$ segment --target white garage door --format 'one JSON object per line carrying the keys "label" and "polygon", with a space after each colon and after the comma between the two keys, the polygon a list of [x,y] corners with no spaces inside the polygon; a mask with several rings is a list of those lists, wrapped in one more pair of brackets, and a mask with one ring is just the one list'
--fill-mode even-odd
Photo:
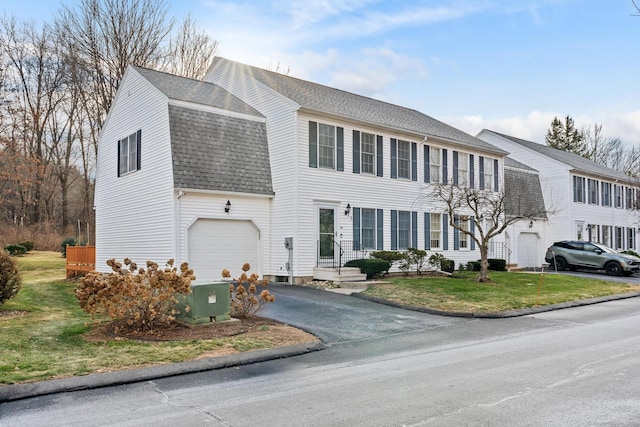
{"label": "white garage door", "polygon": [[518,236],[517,257],[517,264],[519,268],[534,267],[541,267],[540,240],[536,233],[522,233]]}
{"label": "white garage door", "polygon": [[229,269],[233,278],[239,277],[242,272],[242,266],[247,261],[251,266],[250,272],[260,274],[259,267],[259,234],[257,229],[251,221],[207,219],[198,219],[188,230],[188,261],[198,280],[219,280],[223,269]]}

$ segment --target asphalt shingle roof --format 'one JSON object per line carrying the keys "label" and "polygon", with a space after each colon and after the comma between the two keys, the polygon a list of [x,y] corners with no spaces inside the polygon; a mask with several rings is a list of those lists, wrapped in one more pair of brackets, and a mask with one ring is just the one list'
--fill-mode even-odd
{"label": "asphalt shingle roof", "polygon": [[211,67],[222,67],[230,74],[243,72],[306,109],[356,120],[374,125],[415,133],[429,137],[437,137],[473,149],[478,149],[500,155],[506,155],[505,151],[418,111],[326,86],[240,63],[223,58],[217,57]]}
{"label": "asphalt shingle roof", "polygon": [[265,123],[173,105],[169,105],[169,112],[173,165],[174,185],[179,188],[185,188],[258,194],[273,195],[273,191]]}
{"label": "asphalt shingle roof", "polygon": [[505,161],[504,177],[505,183],[505,212],[508,218],[518,216],[536,218],[547,218],[544,200],[538,173],[535,169],[507,157]]}
{"label": "asphalt shingle roof", "polygon": [[135,70],[170,99],[194,103],[260,117],[265,117],[252,107],[229,92],[217,85],[210,83],[178,76],[149,69],[133,66]]}
{"label": "asphalt shingle roof", "polygon": [[186,105],[168,105],[174,186],[178,188],[258,194],[273,195],[273,190],[266,127],[263,116],[256,110],[224,89],[214,84],[190,79],[138,67],[132,67],[142,76],[171,100],[183,101],[256,117],[243,117],[213,110],[208,111],[201,108],[191,108]]}
{"label": "asphalt shingle roof", "polygon": [[614,170],[583,157],[573,153],[568,152],[544,145],[485,129],[484,131],[493,133],[525,147],[539,153],[566,164],[572,168],[577,172],[626,182],[635,185],[633,179],[629,176],[621,172]]}

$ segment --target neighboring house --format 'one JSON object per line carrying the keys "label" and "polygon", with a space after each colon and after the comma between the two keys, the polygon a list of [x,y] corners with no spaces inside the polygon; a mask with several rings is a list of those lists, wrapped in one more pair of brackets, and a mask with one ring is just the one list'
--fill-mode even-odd
{"label": "neighboring house", "polygon": [[[273,184],[275,196],[272,202],[269,257],[265,257],[265,274],[275,279],[286,276],[290,267],[298,281],[324,276],[319,267],[342,265],[347,258],[365,257],[374,250],[403,250],[413,247],[441,253],[457,263],[480,259],[473,240],[463,236],[451,227],[443,205],[429,196],[434,182],[498,190],[502,190],[504,151],[417,111],[217,57],[204,80],[217,84],[252,106],[266,117]],[[283,242],[291,236],[293,248],[291,264]],[[473,232],[473,222],[461,214],[459,220]]]}
{"label": "neighboring house", "polygon": [[[147,260],[162,262],[173,257],[177,263],[188,261],[199,280],[218,280],[224,267],[237,277],[244,262],[250,262],[253,271],[274,281],[304,282],[316,278],[344,280],[344,269],[335,270],[351,258],[366,257],[374,250],[403,250],[414,247],[440,253],[458,263],[480,259],[474,241],[451,227],[443,204],[429,196],[435,183],[502,191],[505,151],[412,109],[402,107],[217,57],[203,82],[135,67],[128,67],[100,136],[96,185],[96,239],[98,268],[105,271],[107,259],[129,257],[141,265]],[[474,223],[465,211],[454,219],[474,233]],[[496,245],[505,245],[498,237]]]}
{"label": "neighboring house", "polygon": [[[178,263],[188,260],[198,279],[220,279],[222,269],[227,268],[237,277],[241,272],[242,263],[249,262],[255,272],[270,267],[264,260],[270,249],[271,202],[274,196],[271,176],[265,117],[248,105],[218,86],[136,67],[128,67],[100,135],[95,194],[96,226],[96,267],[102,271],[107,270],[106,259],[129,257],[142,268],[148,259],[162,264],[172,258]],[[228,210],[224,207],[230,199],[232,204]]]}
{"label": "neighboring house", "polygon": [[568,239],[598,242],[619,250],[628,249],[637,250],[637,218],[636,200],[640,195],[637,181],[622,173],[608,168],[578,155],[485,129],[476,136],[481,139],[510,152],[510,157],[540,171],[540,181],[548,214],[548,223],[545,228],[543,236],[544,242],[540,257],[544,256],[543,251],[555,241]]}
{"label": "neighboring house", "polygon": [[509,251],[507,259],[510,263],[510,268],[539,268],[544,261],[544,238],[547,226],[547,213],[539,177],[539,171],[513,159],[509,156],[505,160],[504,172],[505,186],[505,210],[507,218],[526,218],[509,225],[505,231],[504,238]]}

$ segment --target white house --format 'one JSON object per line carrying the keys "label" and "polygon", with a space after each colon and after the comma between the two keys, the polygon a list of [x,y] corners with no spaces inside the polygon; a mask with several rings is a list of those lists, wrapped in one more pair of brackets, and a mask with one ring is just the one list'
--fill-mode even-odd
{"label": "white house", "polygon": [[[251,262],[252,270],[273,280],[301,282],[324,276],[350,259],[367,256],[374,250],[403,250],[414,247],[440,253],[458,263],[480,259],[474,242],[450,226],[443,204],[429,197],[434,182],[502,191],[505,151],[417,111],[217,57],[203,82],[134,67],[127,69],[100,138],[96,192],[96,238],[98,267],[111,257],[121,258],[188,261],[199,279],[217,279],[223,267],[237,274],[244,261]],[[473,222],[462,212],[457,220],[474,232]]]}
{"label": "white house", "polygon": [[628,249],[637,250],[637,225],[638,221],[636,203],[639,189],[637,181],[623,173],[610,169],[578,155],[485,129],[476,136],[485,141],[508,151],[510,157],[540,171],[540,179],[545,205],[548,211],[548,223],[540,230],[544,249],[559,240],[578,240],[598,242],[619,250]]}

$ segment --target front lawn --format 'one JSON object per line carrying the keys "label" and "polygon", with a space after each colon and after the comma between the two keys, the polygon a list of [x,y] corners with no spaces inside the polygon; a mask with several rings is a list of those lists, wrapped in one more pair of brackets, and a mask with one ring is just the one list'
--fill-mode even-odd
{"label": "front lawn", "polygon": [[289,337],[313,342],[315,337],[287,326],[283,331],[279,325],[263,326],[258,330],[234,336],[225,336],[216,338],[158,342],[147,342],[111,337],[97,340],[94,333],[98,327],[80,307],[73,291],[76,285],[74,281],[65,279],[65,259],[58,252],[32,252],[17,258],[23,282],[22,288],[16,297],[0,307],[0,385],[36,381],[168,363],[274,347],[290,344]]}
{"label": "front lawn", "polygon": [[431,277],[427,278],[395,277],[385,279],[390,284],[377,284],[364,291],[364,295],[392,301],[401,304],[442,311],[483,314],[500,312],[543,305],[547,305],[629,292],[640,291],[640,287],[622,283],[609,282],[597,279],[553,274],[497,272],[490,272],[492,283],[478,283],[474,281],[476,272],[455,273],[455,277]]}

